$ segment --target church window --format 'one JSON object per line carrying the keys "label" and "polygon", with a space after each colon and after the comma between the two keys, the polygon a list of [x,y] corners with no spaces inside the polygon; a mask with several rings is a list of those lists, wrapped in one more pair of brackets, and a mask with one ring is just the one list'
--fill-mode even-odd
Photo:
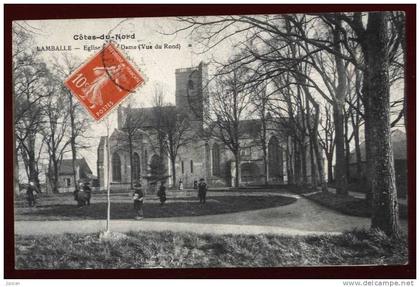
{"label": "church window", "polygon": [[144,151],[144,162],[143,160],[144,164],[144,168],[147,169],[148,169],[148,165],[147,167],[148,161],[148,152],[146,148]]}
{"label": "church window", "polygon": [[220,174],[220,153],[219,146],[216,142],[213,146],[212,153],[212,167],[213,175],[215,176],[219,176]]}
{"label": "church window", "polygon": [[112,157],[112,180],[116,182],[120,182],[121,180],[121,160],[119,155],[115,152]]}
{"label": "church window", "polygon": [[279,143],[276,137],[274,136],[269,140],[268,149],[268,172],[270,177],[277,177],[277,178],[282,176],[282,159],[281,150],[279,147]]}
{"label": "church window", "polygon": [[193,160],[191,160],[190,163],[190,172],[193,173]]}
{"label": "church window", "polygon": [[251,147],[245,147],[240,150],[240,155],[244,157],[248,157],[251,156],[252,152]]}
{"label": "church window", "polygon": [[184,161],[181,161],[181,169],[183,175],[184,173]]}

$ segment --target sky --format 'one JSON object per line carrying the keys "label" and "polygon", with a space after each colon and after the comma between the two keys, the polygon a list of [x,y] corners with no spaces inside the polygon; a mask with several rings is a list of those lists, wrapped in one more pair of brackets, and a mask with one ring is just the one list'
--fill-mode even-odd
{"label": "sky", "polygon": [[[43,50],[48,46],[71,46],[71,51],[39,51],[40,56],[48,64],[52,64],[55,59],[59,61],[66,56],[76,59],[82,63],[86,61],[101,50],[88,50],[92,46],[100,47],[105,43],[105,39],[92,39],[92,36],[110,35],[114,37],[128,35],[125,39],[115,39],[114,41],[120,45],[120,49],[123,53],[145,78],[145,84],[128,97],[135,105],[150,106],[155,86],[158,85],[165,90],[165,101],[175,104],[175,69],[184,68],[198,65],[202,61],[208,62],[211,57],[223,58],[228,50],[221,46],[215,51],[205,54],[199,53],[199,49],[192,45],[192,41],[188,31],[170,35],[179,25],[175,18],[120,18],[104,19],[44,20],[19,21],[19,24],[33,32],[34,49]],[[92,147],[86,150],[81,151],[79,157],[85,157],[94,174],[96,174],[96,157],[97,145],[101,136],[106,136],[106,125],[102,122],[96,122],[92,119],[88,134],[92,139]],[[110,131],[117,127],[116,108],[109,114]],[[165,48],[165,44],[172,45],[173,49]],[[64,158],[69,158],[71,153],[67,153]],[[157,45],[161,45],[162,49],[157,49]],[[127,49],[126,47],[135,47],[135,49]],[[146,50],[145,46],[152,47]]]}

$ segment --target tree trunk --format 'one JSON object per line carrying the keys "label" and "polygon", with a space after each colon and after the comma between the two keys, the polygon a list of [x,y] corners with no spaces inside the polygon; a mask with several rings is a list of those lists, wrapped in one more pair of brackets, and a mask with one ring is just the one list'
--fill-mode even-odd
{"label": "tree trunk", "polygon": [[[313,139],[312,141],[310,137],[309,141],[310,149],[311,179],[311,189],[316,191],[317,187],[316,166],[314,159],[314,144]],[[313,130],[317,131],[317,127],[312,127],[310,111],[310,108],[308,96],[306,98],[306,111],[307,109],[306,117],[306,121],[307,121],[306,125],[308,129],[309,133],[313,133]]]}
{"label": "tree trunk", "polygon": [[350,180],[350,141],[348,138],[348,117],[346,117],[345,126],[345,164],[346,178],[349,183]]}
{"label": "tree trunk", "polygon": [[334,49],[338,54],[335,55],[335,60],[337,72],[337,78],[338,84],[336,90],[335,101],[333,105],[333,114],[335,130],[336,158],[336,173],[335,177],[337,194],[347,194],[347,187],[346,168],[345,161],[344,138],[343,126],[344,120],[344,106],[346,95],[346,83],[347,79],[344,64],[342,57],[338,56],[341,52],[341,35],[340,37],[341,20],[337,20],[336,26],[333,30],[333,45]]}
{"label": "tree trunk", "polygon": [[320,150],[318,139],[315,132],[312,135],[312,139],[314,147],[315,156],[316,160],[316,165],[318,170],[318,174],[321,186],[322,193],[323,192],[328,192],[328,187],[325,178],[324,171],[324,167],[322,158],[322,154]]}
{"label": "tree trunk", "polygon": [[334,180],[333,175],[333,156],[332,154],[327,156],[327,161],[328,177],[328,181],[329,183],[333,183]]}
{"label": "tree trunk", "polygon": [[267,164],[268,166],[267,156],[265,155],[263,156],[264,170],[264,184],[267,185],[268,183],[269,174],[268,173],[268,168]]}
{"label": "tree trunk", "polygon": [[319,117],[319,105],[313,98],[309,91],[308,87],[305,85],[304,90],[306,96],[308,108],[309,111],[309,101],[314,108],[315,112],[312,116],[313,120],[313,126],[309,123],[312,121],[308,120],[312,117],[307,116],[308,122],[308,129],[310,137],[309,140],[312,141],[312,146],[315,154],[316,164],[318,171],[318,176],[320,181],[321,187],[322,192],[328,192],[328,187],[325,179],[324,170],[324,166],[322,156],[322,152],[320,149],[318,137]]}
{"label": "tree trunk", "polygon": [[133,148],[132,137],[129,136],[128,138],[129,150],[130,169],[130,188],[133,189],[134,183],[133,174],[134,176],[133,161]]}
{"label": "tree trunk", "polygon": [[238,151],[235,152],[235,186],[236,188],[240,186],[239,185],[240,169],[239,163],[240,165],[239,154],[239,148]]}
{"label": "tree trunk", "polygon": [[360,181],[362,177],[362,169],[361,164],[362,160],[361,156],[360,143],[359,128],[357,123],[353,128],[354,130],[354,139],[355,147],[356,161],[357,179]]}
{"label": "tree trunk", "polygon": [[73,104],[73,98],[72,94],[68,91],[69,101],[70,115],[71,135],[70,141],[72,156],[72,167],[74,186],[75,190],[78,191],[79,187],[77,183],[76,165],[77,155],[76,143],[75,126],[75,108]]}
{"label": "tree trunk", "polygon": [[369,97],[371,103],[365,113],[372,115],[366,118],[371,122],[370,129],[372,144],[375,148],[373,180],[372,185],[373,203],[372,228],[377,228],[383,231],[388,235],[393,236],[399,236],[398,211],[398,206],[395,177],[393,153],[391,141],[390,112],[390,94],[388,68],[388,59],[387,44],[388,40],[387,29],[387,18],[385,13],[381,12],[370,12],[367,27],[367,31],[369,39],[367,43],[369,75]]}
{"label": "tree trunk", "polygon": [[290,142],[290,137],[288,137],[287,142],[286,150],[287,150],[286,166],[287,172],[287,180],[288,184],[294,184],[294,176],[292,166],[292,153],[291,149],[292,149]]}
{"label": "tree trunk", "polygon": [[176,170],[175,168],[176,158],[171,158],[171,164],[172,174],[172,178],[173,184],[172,182],[172,187],[176,189]]}
{"label": "tree trunk", "polygon": [[[369,71],[370,70],[366,69],[363,74],[363,95],[364,115],[365,123],[364,127],[365,141],[365,150],[366,166],[366,170],[365,175],[367,183],[367,190],[365,199],[369,205],[372,204],[372,192],[374,165],[375,153],[375,149],[373,141],[374,136],[371,134],[373,131],[371,127],[371,116],[370,114],[371,98],[369,95]],[[366,61],[368,60],[366,55],[365,57]]]}
{"label": "tree trunk", "polygon": [[361,88],[361,75],[360,70],[356,70],[356,80],[355,87],[357,100],[356,98],[356,109],[354,113],[354,119],[352,115],[352,122],[353,126],[352,126],[354,133],[355,152],[356,156],[357,174],[358,181],[362,180],[362,169],[361,165],[362,161],[360,145],[360,134],[359,132],[361,116],[359,113],[361,109],[361,103],[360,105],[361,98],[362,96],[360,92]]}
{"label": "tree trunk", "polygon": [[33,135],[29,135],[28,138],[28,162],[27,162],[29,173],[29,181],[33,181],[39,190],[41,190],[40,188],[39,173],[38,175],[37,163],[35,155],[35,136]]}
{"label": "tree trunk", "polygon": [[325,178],[324,172],[324,168],[322,156],[322,152],[320,150],[317,132],[319,123],[319,106],[315,101],[311,101],[311,102],[315,109],[314,122],[314,127],[310,129],[310,139],[312,142],[315,155],[317,170],[318,168],[318,176],[320,181],[321,187],[322,192],[328,192],[328,187]]}
{"label": "tree trunk", "polygon": [[297,140],[295,138],[294,141],[293,145],[294,155],[294,183],[299,186],[303,185],[302,184],[301,169],[301,154],[299,149],[298,148]]}
{"label": "tree trunk", "polygon": [[404,77],[404,87],[403,91],[404,95],[403,107],[404,123],[406,134],[407,137],[407,124],[408,120],[407,111],[407,88],[408,82],[406,73],[407,61],[407,52],[406,31],[406,17],[404,13],[402,16],[403,18],[402,28],[403,26],[402,33],[401,46],[403,53],[403,57]]}
{"label": "tree trunk", "polygon": [[17,195],[19,194],[19,190],[20,188],[19,183],[20,185],[19,178],[19,173],[18,156],[18,150],[16,147],[16,140],[14,145],[15,147],[15,149],[13,154],[14,158],[14,175],[13,179],[14,185],[14,194]]}
{"label": "tree trunk", "polygon": [[302,184],[305,185],[308,183],[307,170],[307,150],[305,144],[305,137],[304,135],[301,141],[299,146],[301,151],[300,154],[301,161],[302,175]]}
{"label": "tree trunk", "polygon": [[314,153],[313,142],[314,141],[310,140],[310,152],[311,170],[311,186],[312,190],[316,190],[317,188],[317,181],[316,170],[316,166],[314,158]]}
{"label": "tree trunk", "polygon": [[52,188],[52,192],[56,194],[60,193],[59,192],[58,187],[58,179],[59,169],[58,160],[54,158],[52,160],[52,171],[53,175]]}
{"label": "tree trunk", "polygon": [[345,167],[345,154],[344,143],[343,120],[343,111],[342,107],[338,107],[338,106],[334,104],[333,109],[334,110],[333,114],[335,130],[335,147],[336,155],[335,180],[337,192],[337,194],[347,195],[347,183]]}

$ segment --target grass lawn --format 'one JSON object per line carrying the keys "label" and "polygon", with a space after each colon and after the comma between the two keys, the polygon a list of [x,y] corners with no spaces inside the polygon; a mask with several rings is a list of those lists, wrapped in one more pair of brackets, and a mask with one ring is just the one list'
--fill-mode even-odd
{"label": "grass lawn", "polygon": [[380,232],[359,230],[338,235],[305,236],[245,235],[200,235],[189,233],[155,232],[134,232],[128,233],[126,238],[113,241],[101,241],[98,234],[69,234],[50,236],[16,236],[16,269],[82,269],[86,268],[103,269],[156,268],[183,268],[218,267],[264,267],[367,264],[380,265],[398,265],[407,263],[407,241],[405,237],[401,239],[390,239]]}
{"label": "grass lawn", "polygon": [[[157,218],[206,215],[219,214],[261,209],[287,205],[296,201],[296,198],[277,195],[217,195],[208,195],[206,205],[200,205],[196,196],[178,197],[169,198],[165,204],[161,206],[156,196],[147,196],[144,205],[144,212],[147,218]],[[21,198],[15,202],[15,220],[64,220],[87,219],[105,219],[107,206],[105,194],[93,194],[90,206],[78,207],[71,194],[61,194],[59,195],[40,197],[37,203],[37,207],[31,208],[26,206],[25,200]],[[113,194],[111,200],[111,212],[113,215],[113,219],[132,219],[134,216],[133,207],[133,203],[129,194]]]}
{"label": "grass lawn", "polygon": [[[363,199],[357,198],[347,195],[338,195],[334,193],[328,192],[320,192],[306,196],[306,198],[310,199],[322,205],[338,211],[348,215],[358,216],[365,217],[370,217],[372,209],[370,205]],[[407,219],[407,209],[406,205],[399,204],[399,212],[400,218]]]}

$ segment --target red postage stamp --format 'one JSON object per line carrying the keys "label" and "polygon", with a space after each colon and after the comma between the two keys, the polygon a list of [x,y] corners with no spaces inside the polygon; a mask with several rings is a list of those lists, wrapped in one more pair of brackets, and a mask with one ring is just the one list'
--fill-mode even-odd
{"label": "red postage stamp", "polygon": [[96,120],[100,120],[105,116],[129,94],[142,84],[144,83],[144,79],[141,75],[124,57],[114,44],[109,43],[98,53],[87,62],[74,72],[66,79],[65,84],[86,108]]}

